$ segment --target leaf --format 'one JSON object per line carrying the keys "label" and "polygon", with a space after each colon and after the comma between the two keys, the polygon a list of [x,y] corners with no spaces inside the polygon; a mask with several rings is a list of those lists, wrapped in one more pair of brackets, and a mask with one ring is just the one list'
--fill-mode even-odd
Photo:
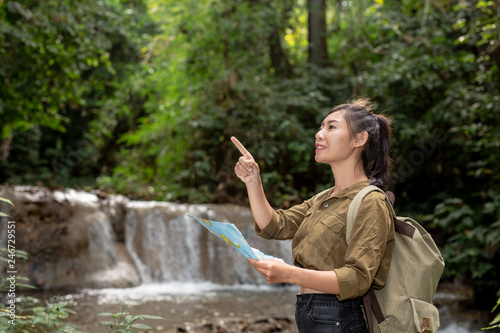
{"label": "leaf", "polygon": [[142,329],[153,329],[149,326],[141,323],[135,323],[137,324],[132,324],[131,327]]}
{"label": "leaf", "polygon": [[24,7],[19,3],[15,1],[8,1],[7,3],[7,7],[10,12],[17,12],[29,20],[32,19],[33,15],[29,9],[27,9]]}
{"label": "leaf", "polygon": [[163,319],[165,318],[157,316],[149,315],[141,315],[142,318],[147,319]]}
{"label": "leaf", "polygon": [[16,283],[16,286],[21,286],[23,287],[37,290],[38,288],[32,285],[21,283]]}
{"label": "leaf", "polygon": [[70,326],[65,326],[61,327],[58,331],[61,331],[66,333],[70,333],[72,332],[77,333],[81,333],[83,332],[79,330],[74,327]]}
{"label": "leaf", "polygon": [[479,1],[476,6],[477,6],[477,8],[487,7],[488,5],[487,1]]}
{"label": "leaf", "polygon": [[111,313],[98,313],[97,316],[107,316],[114,317],[115,315]]}
{"label": "leaf", "polygon": [[76,314],[76,312],[74,310],[70,309],[64,309],[65,312],[69,314]]}
{"label": "leaf", "polygon": [[43,312],[47,309],[45,307],[39,306],[37,307],[35,307],[31,310],[35,313]]}
{"label": "leaf", "polygon": [[1,197],[0,196],[0,201],[2,201],[8,203],[13,206],[15,205],[8,199]]}
{"label": "leaf", "polygon": [[499,314],[488,324],[492,325],[497,323],[500,322],[500,314]]}
{"label": "leaf", "polygon": [[497,302],[492,310],[492,312],[494,312],[500,304],[500,298],[498,298]]}

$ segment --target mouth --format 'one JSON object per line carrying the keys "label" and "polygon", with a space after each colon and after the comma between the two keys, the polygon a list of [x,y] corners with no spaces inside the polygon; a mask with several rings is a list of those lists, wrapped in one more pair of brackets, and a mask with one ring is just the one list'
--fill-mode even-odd
{"label": "mouth", "polygon": [[326,149],[326,147],[319,144],[314,145],[316,146],[316,152],[321,151]]}

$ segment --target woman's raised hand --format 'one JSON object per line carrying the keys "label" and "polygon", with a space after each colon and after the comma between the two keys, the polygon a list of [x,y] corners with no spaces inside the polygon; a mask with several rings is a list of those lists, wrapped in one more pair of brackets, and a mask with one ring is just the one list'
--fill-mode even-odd
{"label": "woman's raised hand", "polygon": [[239,141],[236,137],[232,136],[231,140],[236,147],[242,155],[239,159],[235,166],[235,173],[244,183],[249,184],[255,181],[258,181],[260,177],[260,170],[258,165],[255,161],[253,157],[247,150]]}

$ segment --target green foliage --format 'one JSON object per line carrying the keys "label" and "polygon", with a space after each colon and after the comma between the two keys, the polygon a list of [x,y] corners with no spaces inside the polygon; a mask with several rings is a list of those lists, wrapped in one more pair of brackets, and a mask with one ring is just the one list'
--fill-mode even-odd
{"label": "green foliage", "polygon": [[98,316],[111,317],[112,321],[104,321],[99,323],[103,325],[109,326],[112,331],[118,333],[131,333],[135,332],[134,328],[135,329],[151,330],[152,328],[147,325],[140,323],[134,323],[139,320],[150,319],[165,319],[157,316],[147,315],[131,315],[127,312],[127,306],[124,304],[122,304],[122,311],[118,313],[99,313]]}
{"label": "green foliage", "polygon": [[71,314],[76,314],[73,310],[66,308],[67,302],[52,303],[46,300],[45,306],[39,306],[34,298],[23,298],[23,304],[19,305],[18,309],[22,314],[17,316],[12,320],[9,315],[9,310],[5,308],[0,308],[0,330],[3,332],[11,332],[15,333],[20,332],[55,332],[59,333],[68,332],[78,333],[82,332],[76,326],[63,322]]}
{"label": "green foliage", "polygon": [[[43,3],[28,1],[2,1],[0,21],[0,80],[4,89],[0,91],[0,182],[71,186],[77,177],[79,184],[95,184],[95,173],[113,161],[113,154],[105,154],[100,150],[110,148],[109,132],[117,135],[129,129],[130,124],[140,112],[145,98],[136,84],[131,84],[131,80],[144,70],[136,63],[141,56],[141,48],[147,35],[154,32],[154,27],[145,12],[146,6],[142,0],[118,1],[111,0],[99,1],[60,1],[50,0]],[[100,119],[100,127],[92,122]]]}
{"label": "green foliage", "polygon": [[[496,328],[500,328],[500,314],[497,314],[495,318],[488,324],[492,325],[484,328],[481,329],[484,330],[492,329]],[[492,312],[493,314],[500,304],[500,297],[497,301],[496,305],[493,307]]]}
{"label": "green foliage", "polygon": [[[500,328],[500,314],[497,314],[495,318],[490,322],[490,325],[494,325],[489,327],[486,329]],[[500,297],[497,301],[496,305],[493,307],[492,312],[493,312],[497,309],[500,304]]]}
{"label": "green foliage", "polygon": [[[499,144],[498,138],[491,137],[499,125],[498,108],[497,66],[477,41],[479,33],[474,26],[497,20],[494,15],[485,15],[471,3],[466,2],[454,7],[444,2],[437,2],[426,11],[410,6],[415,14],[407,16],[390,6],[369,10],[364,23],[370,28],[379,27],[376,32],[364,37],[371,42],[361,50],[376,48],[368,60],[355,67],[354,80],[363,86],[369,95],[377,95],[376,99],[394,117],[394,147],[393,156],[396,160],[395,187],[404,189],[399,196],[409,205],[408,198],[419,203],[427,202],[429,210],[452,192],[484,190],[478,184],[499,182],[497,163],[491,163],[491,149]],[[349,54],[350,62],[357,62],[360,58]],[[436,141],[436,130],[443,131]],[[471,24],[457,24],[471,20]],[[352,52],[363,52],[354,47]],[[371,66],[362,67],[371,62]]]}
{"label": "green foliage", "polygon": [[[164,90],[154,110],[150,110],[147,117],[142,119],[136,131],[124,135],[121,139],[128,147],[123,153],[120,164],[114,169],[114,177],[101,177],[101,185],[119,189],[131,196],[153,197],[158,199],[197,202],[213,202],[242,201],[243,185],[234,181],[232,172],[237,153],[228,139],[233,135],[249,146],[262,169],[262,177],[268,190],[276,195],[270,199],[277,205],[285,198],[308,195],[316,189],[314,178],[329,181],[329,173],[317,169],[312,158],[315,131],[322,118],[322,113],[332,105],[332,98],[346,93],[344,84],[337,84],[340,76],[338,69],[298,68],[287,77],[270,63],[268,51],[269,47],[279,47],[270,41],[274,31],[284,29],[293,10],[279,2],[273,5],[262,3],[250,6],[246,1],[232,1],[225,4],[214,2],[210,5],[195,6],[193,1],[182,2],[162,2],[156,10],[163,21],[168,16],[168,45],[164,41],[152,46],[157,56],[151,66],[159,66],[169,62],[176,65],[163,70],[157,69],[151,77],[155,86]],[[340,92],[333,96],[326,96],[324,92],[332,90],[332,86]]]}
{"label": "green foliage", "polygon": [[[8,199],[1,197],[0,198],[0,202],[5,202],[11,205],[13,205],[13,203]],[[1,217],[4,216],[2,217],[9,216],[3,212],[0,212],[0,217]]]}
{"label": "green foliage", "polygon": [[[10,250],[10,251],[6,248],[0,248],[0,261],[6,264],[4,267],[3,263],[0,267],[5,268],[10,263],[18,261],[26,261],[28,256],[28,252],[18,249],[14,249],[14,251]],[[35,287],[27,283],[19,282],[22,281],[29,282],[28,277],[16,276],[15,283],[15,287],[21,287],[33,289],[37,289]],[[8,275],[4,275],[0,281],[0,290],[4,291],[9,289],[11,282]]]}
{"label": "green foliage", "polygon": [[[480,293],[485,292],[494,298],[495,294],[491,292],[500,289],[498,282],[500,277],[496,268],[500,264],[500,260],[496,254],[500,240],[500,221],[498,213],[499,206],[495,206],[495,211],[490,211],[493,201],[489,201],[485,206],[489,208],[484,210],[483,214],[478,215],[471,207],[460,199],[447,199],[442,203],[437,205],[433,213],[426,218],[439,229],[443,231],[446,243],[441,246],[443,256],[446,260],[446,269],[442,277],[446,279],[469,277],[476,288],[476,292]],[[498,194],[492,200],[498,200]]]}
{"label": "green foliage", "polygon": [[[13,129],[27,130],[34,125],[40,125],[63,131],[68,120],[59,110],[83,104],[82,97],[90,88],[91,81],[82,82],[82,77],[88,71],[101,65],[110,69],[109,54],[104,51],[110,48],[109,41],[99,30],[106,29],[106,25],[95,25],[97,16],[104,18],[111,13],[102,3],[87,1],[74,2],[66,1],[46,1],[43,6],[31,1],[5,1],[3,8],[4,13],[1,28],[1,53],[4,59],[0,71],[4,84],[1,95],[2,102],[0,112],[2,126],[9,126]],[[92,25],[95,29],[87,29]]]}
{"label": "green foliage", "polygon": [[11,205],[13,205],[13,203],[8,199],[1,197],[0,196],[0,201],[6,202],[10,204]]}
{"label": "green foliage", "polygon": [[[21,332],[71,332],[78,333],[80,332],[76,326],[64,322],[70,314],[76,314],[73,310],[66,308],[67,302],[60,302],[56,303],[46,300],[44,306],[40,306],[39,300],[29,296],[21,296],[15,295],[23,288],[37,289],[28,283],[29,278],[15,275],[13,281],[10,275],[4,275],[0,281],[0,291],[7,296],[6,301],[0,304],[0,331],[16,333]],[[0,261],[8,264],[14,262],[26,261],[28,256],[26,252],[18,249],[13,253],[5,248],[0,248]],[[0,264],[1,271],[6,271],[6,266]],[[10,310],[15,309],[14,313]]]}

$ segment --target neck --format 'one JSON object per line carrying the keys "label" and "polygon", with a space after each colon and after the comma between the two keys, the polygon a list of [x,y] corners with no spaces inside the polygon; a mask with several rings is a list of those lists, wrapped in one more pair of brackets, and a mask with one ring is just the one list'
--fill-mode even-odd
{"label": "neck", "polygon": [[359,162],[353,165],[347,165],[343,166],[335,165],[331,165],[332,170],[335,181],[334,193],[337,193],[359,182],[364,180],[368,180],[368,178],[364,172],[361,160]]}

